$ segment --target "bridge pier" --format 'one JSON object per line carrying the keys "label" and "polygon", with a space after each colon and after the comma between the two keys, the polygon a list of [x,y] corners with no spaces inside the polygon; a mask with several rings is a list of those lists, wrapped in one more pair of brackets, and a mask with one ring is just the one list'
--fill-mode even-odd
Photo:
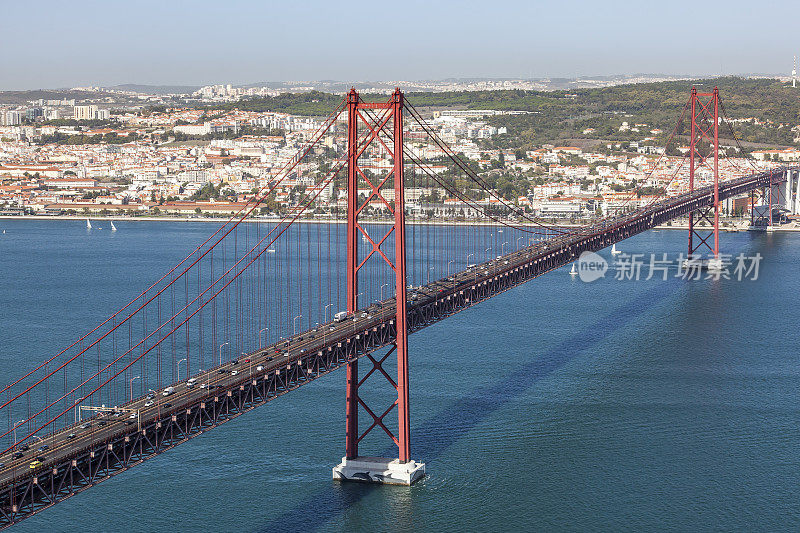
{"label": "bridge pier", "polygon": [[796,170],[792,171],[791,170],[787,170],[793,176],[793,180],[789,180],[794,188],[794,199],[792,207],[792,214],[800,214],[800,171]]}
{"label": "bridge pier", "polygon": [[770,184],[767,190],[768,205],[767,214],[767,231],[774,231],[774,220],[773,213],[774,197],[775,199],[774,192],[775,188],[772,182],[772,171],[770,171]]}
{"label": "bridge pier", "polygon": [[792,179],[793,177],[792,172],[787,170],[786,175],[786,180],[783,184],[784,189],[782,197],[783,195],[782,207],[792,214],[793,211],[793,204],[794,204],[792,196]]}
{"label": "bridge pier", "polygon": [[339,481],[349,481],[401,485],[410,485],[425,476],[425,464],[414,461],[402,462],[398,459],[393,459],[377,457],[362,457],[351,459],[343,457],[341,463],[333,468],[333,479]]}

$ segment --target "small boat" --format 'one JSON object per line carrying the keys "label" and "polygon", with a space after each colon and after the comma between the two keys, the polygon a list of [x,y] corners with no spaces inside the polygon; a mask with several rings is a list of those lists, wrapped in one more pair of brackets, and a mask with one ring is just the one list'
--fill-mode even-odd
{"label": "small boat", "polygon": [[88,230],[91,230],[92,228],[92,226],[90,221],[87,217],[86,219],[86,226]]}
{"label": "small boat", "polygon": [[112,220],[111,222],[111,231],[117,231],[117,229],[114,224]]}
{"label": "small boat", "polygon": [[270,248],[266,251],[269,253],[276,253],[276,250],[272,248]]}
{"label": "small boat", "polygon": [[572,267],[569,273],[570,275],[574,277],[575,276],[579,273],[578,272],[576,268],[575,263],[572,263]]}
{"label": "small boat", "polygon": [[612,244],[611,254],[614,255],[615,255],[622,253],[618,250],[616,248],[615,244]]}

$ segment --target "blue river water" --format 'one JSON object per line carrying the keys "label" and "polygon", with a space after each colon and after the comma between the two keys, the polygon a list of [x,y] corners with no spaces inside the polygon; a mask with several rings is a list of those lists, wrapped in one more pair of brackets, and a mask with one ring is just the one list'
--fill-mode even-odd
{"label": "blue river water", "polygon": [[[674,530],[798,530],[800,526],[800,361],[798,317],[800,234],[722,234],[723,252],[763,255],[757,280],[615,280],[611,269],[605,278],[587,284],[559,269],[411,336],[412,457],[426,462],[429,476],[410,488],[333,483],[330,468],[342,459],[344,440],[344,372],[333,373],[169,451],[15,526],[14,531],[329,531]],[[0,325],[0,383],[66,345],[117,308],[214,229],[207,223],[117,222],[118,231],[86,231],[84,221],[0,220]],[[686,249],[686,231],[666,230],[645,233],[619,244],[625,253],[666,253],[673,259]],[[611,262],[609,249],[600,253]]]}

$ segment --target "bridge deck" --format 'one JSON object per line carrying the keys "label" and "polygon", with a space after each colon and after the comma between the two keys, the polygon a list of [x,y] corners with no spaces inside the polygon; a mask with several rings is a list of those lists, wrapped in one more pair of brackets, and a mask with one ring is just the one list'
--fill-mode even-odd
{"label": "bridge deck", "polygon": [[[1,529],[75,494],[173,446],[342,366],[393,341],[395,306],[393,297],[361,311],[341,322],[330,322],[279,344],[274,344],[234,363],[228,363],[194,376],[198,382],[191,388],[185,382],[174,384],[175,392],[169,396],[157,395],[150,406],[144,406],[149,398],[140,398],[119,407],[138,410],[140,418],[127,418],[129,414],[95,416],[71,427],[46,438],[49,449],[42,451],[32,449],[15,458],[11,451],[0,458],[0,529]],[[409,292],[409,330],[414,332],[508,289],[574,261],[584,250],[597,251],[667,221],[712,204],[713,189],[705,188],[660,202],[651,207],[589,226],[578,232],[563,235],[487,262]],[[784,180],[782,173],[762,173],[720,184],[721,199]],[[33,468],[28,465],[40,456],[43,462]]]}

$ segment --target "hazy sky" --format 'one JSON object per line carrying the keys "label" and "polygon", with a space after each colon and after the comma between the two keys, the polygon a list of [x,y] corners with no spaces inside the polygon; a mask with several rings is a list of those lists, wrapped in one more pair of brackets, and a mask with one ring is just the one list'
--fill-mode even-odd
{"label": "hazy sky", "polygon": [[454,1],[421,0],[321,1],[172,0],[36,1],[0,0],[0,90],[131,83],[170,84],[249,83],[267,81],[336,79],[346,81],[430,79],[453,77],[557,77],[642,73],[691,74],[790,73],[793,54],[800,54],[800,1],[736,0],[691,2],[683,0],[609,0],[521,1],[512,0]]}

